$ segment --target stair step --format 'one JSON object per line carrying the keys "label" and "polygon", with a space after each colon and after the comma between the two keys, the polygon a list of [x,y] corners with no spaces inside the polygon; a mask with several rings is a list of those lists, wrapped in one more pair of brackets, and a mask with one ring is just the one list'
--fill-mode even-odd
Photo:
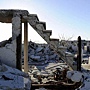
{"label": "stair step", "polygon": [[52,30],[43,30],[43,33],[47,34],[49,36],[53,35],[52,34]]}
{"label": "stair step", "polygon": [[58,46],[58,51],[60,51],[65,52],[67,48],[63,46]]}
{"label": "stair step", "polygon": [[35,28],[37,22],[39,22],[38,16],[35,14],[29,14],[28,16],[22,17],[27,20],[32,27]]}
{"label": "stair step", "polygon": [[59,39],[51,39],[50,37],[50,43],[53,43],[57,45],[59,44]]}
{"label": "stair step", "polygon": [[43,25],[45,31],[46,29],[46,22],[38,21],[37,20],[37,24],[42,25]]}
{"label": "stair step", "polygon": [[50,46],[51,48],[59,54],[63,61],[64,59],[65,61],[65,53],[66,49],[65,51],[66,48],[59,46],[59,39],[51,38],[50,37],[51,33],[52,35],[52,31],[50,30],[46,30],[46,22],[43,22],[39,21],[39,19],[37,15],[35,14],[30,14],[27,16],[23,16],[24,19],[29,22],[29,23],[37,32]]}
{"label": "stair step", "polygon": [[60,49],[67,49],[67,47],[61,46],[57,47]]}
{"label": "stair step", "polygon": [[34,19],[35,18],[37,18],[37,21],[39,21],[39,19],[37,15],[38,14],[29,14],[28,17],[30,17]]}
{"label": "stair step", "polygon": [[59,44],[59,39],[51,39],[50,37],[50,45],[54,47],[53,48],[57,49],[57,48]]}
{"label": "stair step", "polygon": [[[43,30],[45,30],[46,23],[45,22],[33,21],[29,21],[29,23],[37,32],[38,30],[43,33]],[[32,25],[32,23],[33,23],[33,24]]]}
{"label": "stair step", "polygon": [[59,43],[59,39],[51,38],[50,37],[50,41],[58,41]]}
{"label": "stair step", "polygon": [[43,35],[43,39],[48,43],[50,42],[50,36],[46,34],[41,34]]}

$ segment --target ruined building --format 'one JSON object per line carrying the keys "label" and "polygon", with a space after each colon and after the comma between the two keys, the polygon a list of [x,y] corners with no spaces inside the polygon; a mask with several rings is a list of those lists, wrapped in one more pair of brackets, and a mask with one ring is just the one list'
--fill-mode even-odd
{"label": "ruined building", "polygon": [[[25,68],[24,69],[26,73],[28,70],[28,23],[32,26],[41,37],[49,44],[52,49],[54,49],[55,53],[56,51],[62,59],[65,60],[65,48],[60,46],[59,43],[59,39],[55,39],[51,38],[50,37],[52,33],[52,31],[50,30],[46,30],[46,23],[44,22],[39,21],[39,19],[37,15],[35,14],[31,14],[26,10],[0,10],[0,22],[5,23],[12,23],[12,42],[8,44],[5,45],[5,47],[3,47],[3,51],[1,48],[0,51],[0,58],[2,61],[3,62],[8,65],[16,68],[20,70],[21,70],[22,66],[21,65],[21,59],[22,53],[21,55],[22,35],[22,23],[24,23],[24,66]],[[73,57],[72,55],[71,58]]]}

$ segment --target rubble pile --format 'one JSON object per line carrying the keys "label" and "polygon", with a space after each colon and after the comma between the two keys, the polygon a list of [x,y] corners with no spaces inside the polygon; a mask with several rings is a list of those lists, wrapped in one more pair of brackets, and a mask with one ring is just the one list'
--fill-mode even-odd
{"label": "rubble pile", "polygon": [[[83,75],[77,72],[70,72],[69,70],[69,66],[62,60],[61,59],[49,46],[48,44],[37,44],[31,41],[28,44],[28,59],[29,69],[29,73],[28,71],[29,76],[23,72],[20,71],[16,69],[10,67],[4,64],[0,64],[0,89],[3,90],[11,89],[13,90],[17,89],[22,90],[30,90],[30,88],[30,87],[32,88],[34,86],[34,88],[35,89],[36,86],[36,90],[37,89],[41,87],[50,88],[48,87],[52,88],[56,87],[57,88],[63,88],[61,87],[67,88],[69,85],[73,87],[73,86],[77,87],[77,82],[81,82],[82,76]],[[24,63],[24,52],[22,48],[22,67]],[[5,45],[6,41],[4,44],[2,42],[1,46]],[[77,77],[76,79],[77,75],[79,75],[78,79]],[[30,80],[29,78],[30,76]],[[33,90],[33,89],[31,89],[31,90]],[[23,48],[23,45],[22,46]]]}
{"label": "rubble pile", "polygon": [[[64,80],[64,76],[67,74],[65,72],[65,75],[62,75],[64,73],[62,72],[69,69],[69,66],[65,63],[64,62],[64,61],[60,59],[58,55],[50,48],[48,44],[37,44],[31,41],[28,43],[28,54],[29,54],[28,56],[29,72],[28,72],[30,77],[31,77],[32,84],[46,84],[52,82],[57,82],[57,69],[59,69],[60,73],[58,73],[62,76],[60,76],[59,80]],[[22,65],[24,61],[24,60],[23,56],[22,59]],[[24,55],[24,52],[22,52],[22,55]]]}
{"label": "rubble pile", "polygon": [[[37,44],[31,41],[30,40],[28,47],[28,61],[29,65],[39,65],[40,66],[41,65],[42,66],[47,64],[51,62],[54,62],[52,63],[57,62],[63,62],[63,60],[61,60],[57,54],[51,49],[50,49],[49,45],[45,44],[44,46],[44,44],[40,45]],[[23,55],[22,60],[22,65],[24,61],[24,52],[22,52],[22,57]]]}
{"label": "rubble pile", "polygon": [[[71,85],[72,87],[75,86],[75,88],[79,86],[75,85],[79,82],[80,84],[80,79],[83,77],[79,77],[78,80],[75,79],[73,74],[72,78],[67,78],[71,75],[68,75],[72,72],[68,72],[67,74],[67,71],[69,71],[69,67],[64,61],[60,59],[58,55],[50,48],[48,44],[37,44],[31,41],[30,41],[28,45],[28,55],[29,53],[28,57],[29,67],[29,71],[28,73],[31,78],[32,86],[32,88],[34,87],[34,89],[33,89],[30,90],[35,90],[35,87],[37,89],[41,87],[45,88],[49,88],[50,87],[50,90],[51,90],[51,88],[60,88],[64,87],[66,88]],[[22,64],[24,61],[23,56],[22,58]],[[24,52],[21,53],[24,54]],[[82,75],[79,73],[78,73],[78,74]]]}
{"label": "rubble pile", "polygon": [[[60,63],[57,64],[56,62],[56,64],[52,63],[50,63],[47,67],[46,66],[44,70],[39,68],[41,67],[40,66],[36,67],[38,66],[33,66],[29,67],[32,69],[29,70],[29,74],[31,77],[32,83],[35,84],[44,84],[50,82],[48,81],[52,81],[55,82],[56,80],[55,76],[57,72],[55,71],[59,70],[60,71],[59,75],[60,73],[61,75],[64,70],[68,70],[68,66],[66,64]],[[64,79],[62,74],[60,78],[60,79]],[[64,74],[64,76],[65,76],[65,75]]]}
{"label": "rubble pile", "polygon": [[14,68],[8,66],[4,64],[0,63],[0,90],[30,90],[31,86],[31,82],[27,73],[26,75],[25,73],[18,70]]}

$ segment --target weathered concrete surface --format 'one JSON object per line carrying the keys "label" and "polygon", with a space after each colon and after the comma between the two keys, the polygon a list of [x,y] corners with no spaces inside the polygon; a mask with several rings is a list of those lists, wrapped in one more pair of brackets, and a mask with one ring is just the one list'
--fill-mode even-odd
{"label": "weathered concrete surface", "polygon": [[[13,15],[14,14],[16,13],[20,15],[27,16],[28,15],[28,11],[26,10],[22,10],[14,9],[16,10],[12,9],[0,9],[0,22],[7,23],[12,23],[12,19]],[[25,19],[22,18],[22,22],[25,22]]]}
{"label": "weathered concrete surface", "polygon": [[13,13],[12,24],[12,40],[15,40],[15,44],[13,45],[17,48],[15,48],[16,56],[15,54],[16,62],[16,68],[20,70],[21,70],[21,55],[22,49],[21,51],[22,43],[22,22],[20,14],[16,13],[14,15]]}

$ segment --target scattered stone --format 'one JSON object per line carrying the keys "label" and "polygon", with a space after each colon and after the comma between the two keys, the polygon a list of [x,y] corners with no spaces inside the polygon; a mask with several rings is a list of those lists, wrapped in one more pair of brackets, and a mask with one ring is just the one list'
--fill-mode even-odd
{"label": "scattered stone", "polygon": [[[51,49],[50,48],[48,44],[43,45],[45,44],[43,44],[39,45],[41,44],[37,44],[31,41],[30,41],[28,45],[28,59],[29,65],[35,65],[42,66],[46,66],[47,63],[47,66],[49,62],[50,63],[54,62],[52,63],[57,62],[61,62],[59,61],[63,62],[62,61],[56,53]],[[22,58],[22,64],[25,64],[23,63],[24,61],[24,56],[23,58],[24,54],[24,51],[22,51],[22,55],[23,53]],[[23,49],[22,48],[22,50],[23,50]]]}

